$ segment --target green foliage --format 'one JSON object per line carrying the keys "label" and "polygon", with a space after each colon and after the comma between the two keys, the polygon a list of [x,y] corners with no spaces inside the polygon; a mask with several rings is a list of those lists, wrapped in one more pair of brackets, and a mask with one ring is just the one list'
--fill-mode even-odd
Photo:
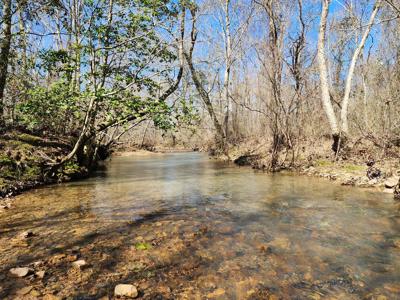
{"label": "green foliage", "polygon": [[11,158],[5,155],[0,155],[0,165],[2,166],[7,165],[11,165],[12,167],[15,163]]}
{"label": "green foliage", "polygon": [[73,175],[79,173],[81,169],[77,162],[72,161],[68,161],[63,167],[63,173],[67,175]]}
{"label": "green foliage", "polygon": [[[179,124],[188,124],[197,117],[191,103],[178,102],[179,109],[157,99],[165,87],[160,82],[173,82],[176,72],[171,67],[177,60],[176,33],[178,28],[178,16],[181,2],[170,0],[117,0],[113,2],[111,19],[109,18],[110,0],[85,0],[82,4],[78,34],[71,26],[75,22],[67,10],[61,10],[56,6],[44,9],[41,13],[49,23],[69,35],[55,36],[49,35],[43,43],[43,48],[32,58],[35,62],[31,67],[39,78],[39,85],[27,87],[16,108],[17,121],[31,130],[45,130],[54,134],[68,135],[81,129],[90,98],[96,98],[95,108],[91,113],[90,130],[94,130],[98,124],[117,124],[123,127],[128,125],[128,120],[136,122],[145,118],[152,119],[157,127],[166,130],[171,130]],[[53,45],[60,42],[64,46],[55,48]],[[48,29],[47,25],[40,29],[44,31]],[[34,4],[28,6],[34,11]]]}
{"label": "green foliage", "polygon": [[148,250],[152,248],[152,246],[148,243],[144,242],[140,242],[135,244],[135,249],[138,250]]}
{"label": "green foliage", "polygon": [[50,73],[55,72],[59,73],[63,73],[68,78],[70,78],[73,70],[71,59],[68,52],[65,50],[54,50],[50,49],[48,50],[43,50],[39,55],[40,60],[39,63],[39,67]]}
{"label": "green foliage", "polygon": [[17,106],[21,123],[31,129],[48,129],[54,132],[60,132],[65,131],[69,123],[68,121],[73,117],[78,120],[81,115],[77,105],[78,97],[72,94],[66,82],[62,80],[53,84],[47,89],[43,87],[38,87],[34,88],[29,91],[27,100]]}
{"label": "green foliage", "polygon": [[24,180],[31,181],[40,180],[42,174],[41,173],[41,168],[35,165],[31,165],[26,167],[22,175],[22,179]]}
{"label": "green foliage", "polygon": [[178,126],[186,126],[191,128],[194,130],[195,126],[199,123],[201,119],[198,110],[194,105],[194,99],[190,97],[189,101],[185,101],[187,100],[183,98],[181,98],[179,102],[179,104],[175,110],[175,114],[178,122]]}

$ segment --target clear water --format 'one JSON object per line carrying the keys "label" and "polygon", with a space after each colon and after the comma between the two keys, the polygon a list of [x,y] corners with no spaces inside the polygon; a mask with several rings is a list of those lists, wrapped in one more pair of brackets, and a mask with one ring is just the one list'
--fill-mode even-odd
{"label": "clear water", "polygon": [[[325,180],[288,175],[270,175],[212,160],[198,152],[160,155],[116,157],[93,177],[87,180],[38,189],[18,196],[12,209],[0,213],[0,298],[13,299],[18,291],[25,286],[32,286],[37,295],[51,294],[72,299],[98,299],[103,296],[112,296],[115,285],[119,283],[130,283],[138,286],[141,298],[148,299],[381,299],[400,299],[400,206],[389,195],[355,188],[342,187]],[[29,266],[38,261],[42,261],[42,269],[47,272],[44,280],[31,275],[21,279],[9,277],[9,269],[18,266]],[[87,261],[88,267],[79,271],[71,267],[68,255],[74,255]],[[21,243],[16,236],[27,230],[32,230],[36,235]]]}

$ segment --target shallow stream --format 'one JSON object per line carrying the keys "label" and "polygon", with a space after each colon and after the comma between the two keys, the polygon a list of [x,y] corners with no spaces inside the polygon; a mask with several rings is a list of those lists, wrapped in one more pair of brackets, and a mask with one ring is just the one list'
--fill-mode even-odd
{"label": "shallow stream", "polygon": [[[109,296],[112,300],[115,284],[128,283],[138,287],[139,297],[146,299],[400,299],[400,207],[390,195],[349,187],[341,187],[326,180],[288,175],[270,175],[216,161],[197,153],[180,153],[115,157],[92,178],[77,182],[46,187],[25,193],[16,198],[11,209],[0,213],[0,299],[40,299],[45,295],[69,299],[98,299]],[[31,274],[23,278],[10,277],[9,269],[19,266],[31,267]],[[81,269],[71,266],[75,259],[84,259],[87,265]],[[18,235],[27,230],[33,231],[34,236],[23,239]],[[34,274],[39,271],[45,271],[44,279]]]}

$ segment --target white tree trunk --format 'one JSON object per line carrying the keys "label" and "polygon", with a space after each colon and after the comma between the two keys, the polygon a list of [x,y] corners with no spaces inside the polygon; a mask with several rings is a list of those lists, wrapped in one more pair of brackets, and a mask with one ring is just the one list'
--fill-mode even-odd
{"label": "white tree trunk", "polygon": [[352,58],[348,72],[345,85],[345,90],[342,102],[341,117],[341,130],[347,135],[349,130],[348,123],[348,110],[350,94],[351,93],[352,81],[354,74],[355,67],[361,52],[363,49],[370,32],[373,25],[374,20],[380,8],[380,1],[378,0],[375,5],[370,17],[369,22],[366,27],[361,40],[354,52]]}
{"label": "white tree trunk", "polygon": [[326,34],[327,20],[329,9],[330,0],[322,0],[322,8],[318,41],[318,54],[317,52],[319,66],[320,78],[321,94],[321,98],[325,112],[326,113],[331,130],[332,135],[339,135],[339,131],[338,124],[332,104],[330,98],[330,92],[328,76],[328,72],[326,56],[325,51],[325,40]]}

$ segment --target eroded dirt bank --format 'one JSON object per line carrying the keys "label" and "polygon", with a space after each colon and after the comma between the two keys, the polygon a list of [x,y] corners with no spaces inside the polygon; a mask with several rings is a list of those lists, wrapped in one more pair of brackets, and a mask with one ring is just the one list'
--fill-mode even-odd
{"label": "eroded dirt bank", "polygon": [[25,191],[42,185],[69,181],[88,177],[89,171],[87,167],[79,164],[76,160],[72,160],[56,169],[51,169],[51,163],[59,161],[70,152],[73,146],[70,140],[66,138],[54,137],[47,138],[18,131],[9,131],[11,132],[1,133],[0,138],[0,209],[9,207],[10,201],[3,200]]}

